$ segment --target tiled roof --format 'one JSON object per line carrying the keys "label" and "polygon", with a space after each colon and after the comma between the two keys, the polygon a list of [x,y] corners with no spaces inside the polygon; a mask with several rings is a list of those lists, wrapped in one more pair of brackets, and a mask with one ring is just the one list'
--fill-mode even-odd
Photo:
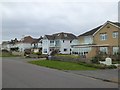
{"label": "tiled roof", "polygon": [[53,40],[54,40],[54,36],[52,35],[44,35],[48,38],[46,39]]}
{"label": "tiled roof", "polygon": [[[92,35],[99,29],[104,25],[101,25],[91,30],[80,35],[77,37],[83,36],[87,36]],[[120,27],[120,23],[118,22],[114,22],[108,21],[106,22],[111,23],[115,25]]]}
{"label": "tiled roof", "polygon": [[91,30],[80,35],[78,37],[82,36],[86,36],[93,35],[97,30],[103,26],[103,25],[99,26],[98,27]]}
{"label": "tiled roof", "polygon": [[43,38],[41,37],[37,39],[30,37],[32,36],[27,36],[23,38],[24,39],[20,41],[23,43],[29,43],[33,44],[34,43],[38,43],[40,40],[41,39]]}
{"label": "tiled roof", "polygon": [[70,40],[77,39],[77,38],[74,34],[70,33],[66,33],[62,32],[61,33],[57,33],[52,35],[45,35],[49,40],[60,39],[65,39]]}
{"label": "tiled roof", "polygon": [[118,22],[112,22],[108,21],[111,23],[119,27],[120,27],[120,23]]}

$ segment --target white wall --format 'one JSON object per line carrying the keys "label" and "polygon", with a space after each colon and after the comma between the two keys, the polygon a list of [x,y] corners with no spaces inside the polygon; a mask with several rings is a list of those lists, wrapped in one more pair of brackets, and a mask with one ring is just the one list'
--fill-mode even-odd
{"label": "white wall", "polygon": [[40,43],[38,43],[38,48],[42,48],[42,44]]}
{"label": "white wall", "polygon": [[6,50],[10,51],[10,49],[12,45],[10,44],[4,44],[3,46],[2,44],[2,49],[6,49]]}
{"label": "white wall", "polygon": [[32,46],[30,43],[19,43],[15,45],[15,47],[19,47],[19,51],[22,52],[24,52],[25,49],[29,49],[33,47]]}
{"label": "white wall", "polygon": [[[42,54],[48,54],[49,50],[50,42],[48,39],[43,39],[42,44]],[[44,49],[47,49],[47,53],[44,52]]]}
{"label": "white wall", "polygon": [[[66,54],[70,54],[70,50],[71,46],[70,44],[70,40],[64,40],[64,42],[63,44],[63,40],[60,40],[61,45],[60,50],[61,52],[59,53]],[[64,51],[64,49],[67,49],[67,51]]]}
{"label": "white wall", "polygon": [[[70,44],[70,40],[64,40],[64,43],[62,39],[58,39],[53,41],[55,42],[51,44],[50,42],[51,41],[46,38],[45,37],[42,41],[42,54],[47,54],[51,51],[50,50],[51,47],[55,48],[59,48],[60,49],[60,53],[63,54],[70,54],[71,45],[78,45],[79,43],[79,41],[77,39],[73,40]],[[59,45],[56,46],[56,41],[59,41]],[[44,52],[44,49],[47,49],[47,53]],[[64,51],[64,49],[67,49],[67,51]]]}

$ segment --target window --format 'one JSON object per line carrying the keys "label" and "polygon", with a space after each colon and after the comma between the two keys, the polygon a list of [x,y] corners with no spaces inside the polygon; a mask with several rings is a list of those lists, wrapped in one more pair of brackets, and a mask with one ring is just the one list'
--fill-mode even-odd
{"label": "window", "polygon": [[64,34],[64,37],[67,37],[67,34]]}
{"label": "window", "polygon": [[119,47],[113,47],[113,55],[117,53],[118,53]]}
{"label": "window", "polygon": [[64,39],[63,42],[64,44]]}
{"label": "window", "polygon": [[59,46],[60,45],[60,41],[58,40],[56,40],[55,43],[56,46]]}
{"label": "window", "polygon": [[114,37],[112,38],[118,38],[118,32],[113,32],[112,36]]}
{"label": "window", "polygon": [[65,53],[67,50],[68,49],[64,49]]}
{"label": "window", "polygon": [[70,40],[70,43],[72,43],[72,40]]}
{"label": "window", "polygon": [[100,52],[108,53],[108,47],[100,47]]}
{"label": "window", "polygon": [[54,43],[54,40],[51,40],[50,43]]}
{"label": "window", "polygon": [[104,34],[100,34],[100,40],[103,40],[101,41],[106,40],[108,39],[106,38],[108,38],[106,33],[102,33]]}
{"label": "window", "polygon": [[44,49],[44,53],[47,53],[47,49]]}

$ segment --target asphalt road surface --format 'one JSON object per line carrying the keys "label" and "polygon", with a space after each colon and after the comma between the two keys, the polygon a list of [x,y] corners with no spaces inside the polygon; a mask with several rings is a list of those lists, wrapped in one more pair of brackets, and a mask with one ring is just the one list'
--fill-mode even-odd
{"label": "asphalt road surface", "polygon": [[54,69],[47,68],[35,65],[30,64],[26,62],[25,63],[26,59],[18,58],[3,58],[2,63],[2,76],[3,74],[2,81],[2,88],[118,88],[118,87],[117,83],[106,82],[101,80],[99,80],[84,76],[66,72]]}

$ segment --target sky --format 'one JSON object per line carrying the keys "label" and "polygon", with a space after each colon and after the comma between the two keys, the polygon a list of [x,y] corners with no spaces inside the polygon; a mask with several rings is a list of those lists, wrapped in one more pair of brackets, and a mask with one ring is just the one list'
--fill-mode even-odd
{"label": "sky", "polygon": [[78,0],[70,1],[58,0],[58,2],[52,0],[51,2],[49,1],[44,2],[44,1],[38,2],[40,1],[35,1],[29,0],[31,1],[21,2],[14,1],[8,2],[8,1],[0,3],[0,7],[2,12],[0,12],[2,16],[0,19],[1,19],[2,27],[0,26],[2,30],[0,33],[2,33],[2,40],[10,40],[16,38],[20,39],[21,38],[24,36],[28,36],[29,35],[35,38],[38,38],[47,34],[52,34],[60,32],[65,32],[72,33],[78,36],[79,35],[96,27],[104,23],[109,20],[110,21],[117,22],[118,20],[118,3],[116,0],[109,2],[110,0],[107,2],[103,1],[95,2],[85,1],[83,3],[83,0],[79,1]]}

